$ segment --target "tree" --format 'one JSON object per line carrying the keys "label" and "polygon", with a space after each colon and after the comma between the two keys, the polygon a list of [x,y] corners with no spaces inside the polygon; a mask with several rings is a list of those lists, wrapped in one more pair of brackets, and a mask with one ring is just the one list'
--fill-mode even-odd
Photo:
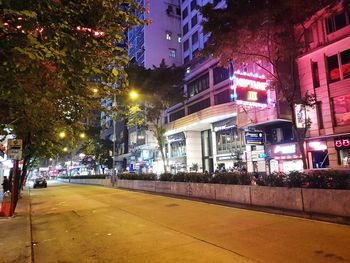
{"label": "tree", "polygon": [[[58,138],[59,132],[65,130],[72,145],[79,132],[86,128],[85,120],[96,110],[101,110],[101,100],[123,93],[127,86],[126,77],[124,68],[128,62],[126,47],[116,45],[124,40],[126,30],[141,23],[136,14],[143,9],[132,0],[125,1],[113,0],[109,1],[99,0],[94,1],[86,0],[77,1],[61,0],[43,1],[35,0],[31,1],[3,0],[0,4],[0,117],[1,133],[11,133],[24,140],[24,160],[23,177],[27,168],[27,164],[32,157],[53,157],[62,152],[62,142]],[[117,92],[112,84],[118,82],[120,88]]]}
{"label": "tree", "polygon": [[[128,71],[130,86],[135,87],[139,89],[143,101],[141,111],[144,115],[144,128],[150,129],[157,141],[159,151],[160,151],[163,163],[164,172],[167,172],[167,163],[164,148],[166,143],[165,130],[162,117],[163,116],[163,112],[171,106],[184,101],[185,98],[183,93],[182,86],[185,72],[184,68],[172,66],[168,67],[163,60],[159,67],[155,67],[152,69],[148,69],[135,65],[130,65]],[[129,120],[129,124],[135,124]]]}
{"label": "tree", "polygon": [[99,127],[89,127],[88,131],[87,132],[87,139],[86,141],[79,150],[87,156],[93,156],[94,158],[94,166],[95,172],[97,169],[97,164],[101,165],[102,170],[103,175],[104,173],[105,168],[111,169],[112,167],[112,157],[110,156],[110,152],[112,148],[112,143],[110,140],[102,139],[100,137],[101,128]]}
{"label": "tree", "polygon": [[[286,102],[292,115],[292,127],[301,151],[304,167],[307,166],[304,149],[304,141],[307,131],[310,126],[310,120],[306,120],[303,128],[298,127],[294,108],[296,104],[312,107],[316,103],[314,94],[300,94],[296,61],[297,57],[308,48],[304,41],[307,28],[306,23],[319,10],[325,7],[330,8],[341,1],[313,0],[308,1],[298,0],[270,1],[253,0],[249,1],[243,0],[228,0],[226,9],[215,9],[211,3],[201,10],[205,19],[203,24],[205,32],[211,33],[204,53],[218,58],[223,65],[232,60],[238,67],[243,63],[253,63],[265,71],[272,82],[272,86],[276,90],[277,98]],[[273,71],[265,65],[273,65]]]}

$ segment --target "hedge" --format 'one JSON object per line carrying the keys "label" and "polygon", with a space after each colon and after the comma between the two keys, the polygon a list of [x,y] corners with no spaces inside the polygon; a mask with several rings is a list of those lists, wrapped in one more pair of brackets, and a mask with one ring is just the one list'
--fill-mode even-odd
{"label": "hedge", "polygon": [[58,178],[63,179],[103,179],[107,178],[107,175],[78,175],[76,176],[58,176]]}
{"label": "hedge", "polygon": [[147,174],[125,173],[119,175],[119,179],[134,180],[154,180],[167,181],[182,182],[205,183],[223,184],[244,185],[256,184],[261,186],[284,187],[295,187],[329,189],[350,189],[350,177],[348,173],[334,170],[315,170],[308,173],[303,173],[296,171],[291,172],[287,174],[283,173],[273,173],[269,175],[261,176],[256,174],[241,172],[226,172],[210,174],[211,173],[181,172],[176,174],[166,173],[161,174],[158,179],[156,174]]}

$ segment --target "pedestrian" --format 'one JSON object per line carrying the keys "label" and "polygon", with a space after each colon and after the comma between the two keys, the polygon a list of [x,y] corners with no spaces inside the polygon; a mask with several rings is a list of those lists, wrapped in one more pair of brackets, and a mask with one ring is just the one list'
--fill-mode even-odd
{"label": "pedestrian", "polygon": [[3,193],[7,193],[5,192],[10,191],[10,183],[7,177],[5,176],[4,175],[3,184],[2,182],[3,189]]}

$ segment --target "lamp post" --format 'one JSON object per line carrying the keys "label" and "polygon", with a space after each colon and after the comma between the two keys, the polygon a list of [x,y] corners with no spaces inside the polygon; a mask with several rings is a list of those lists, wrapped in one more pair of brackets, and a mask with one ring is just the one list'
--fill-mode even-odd
{"label": "lamp post", "polygon": [[[113,115],[113,135],[112,142],[113,140],[112,157],[112,186],[115,186],[116,178],[115,161],[115,156],[116,138],[116,117],[117,116]],[[117,105],[116,100],[116,94],[114,94],[113,105],[112,103],[113,108],[116,108]]]}
{"label": "lamp post", "polygon": [[[67,165],[68,170],[67,168],[67,174],[69,177],[69,183],[71,180],[71,172],[73,165],[73,150],[72,148],[69,152],[70,160],[70,170]],[[63,131],[59,133],[59,135],[60,139],[64,139],[66,137],[66,133]],[[80,139],[82,139],[82,140],[86,138],[86,134],[83,132],[82,131],[79,135]],[[63,151],[68,153],[68,147],[64,147],[63,150]]]}
{"label": "lamp post", "polygon": [[[116,114],[114,114],[113,117],[113,135],[112,139],[113,143],[112,154],[112,185],[114,186],[117,179],[116,172],[116,164],[115,160],[116,154]],[[137,91],[133,90],[131,90],[129,94],[130,99],[133,100],[137,100],[139,96],[139,94]],[[115,93],[114,95],[112,107],[113,107],[115,110],[117,106],[116,95]]]}

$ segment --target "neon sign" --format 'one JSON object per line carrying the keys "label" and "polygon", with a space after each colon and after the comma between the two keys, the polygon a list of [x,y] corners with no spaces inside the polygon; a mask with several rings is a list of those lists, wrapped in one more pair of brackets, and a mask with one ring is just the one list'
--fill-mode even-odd
{"label": "neon sign", "polygon": [[337,150],[340,149],[345,149],[350,148],[350,139],[339,138],[335,138],[334,141],[335,147]]}
{"label": "neon sign", "polygon": [[271,90],[267,89],[268,85],[266,78],[262,75],[260,76],[256,74],[249,73],[236,71],[229,77],[232,82],[231,89],[234,91],[231,95],[231,99],[235,101],[239,104],[257,107],[266,107],[271,101],[270,95],[270,91]]}
{"label": "neon sign", "polygon": [[308,147],[309,151],[322,151],[327,150],[327,146],[325,142],[323,141],[313,141],[308,143]]}
{"label": "neon sign", "polygon": [[299,147],[297,147],[297,144],[293,143],[289,143],[291,144],[286,144],[272,145],[271,148],[271,157],[275,159],[297,159],[301,157]]}

